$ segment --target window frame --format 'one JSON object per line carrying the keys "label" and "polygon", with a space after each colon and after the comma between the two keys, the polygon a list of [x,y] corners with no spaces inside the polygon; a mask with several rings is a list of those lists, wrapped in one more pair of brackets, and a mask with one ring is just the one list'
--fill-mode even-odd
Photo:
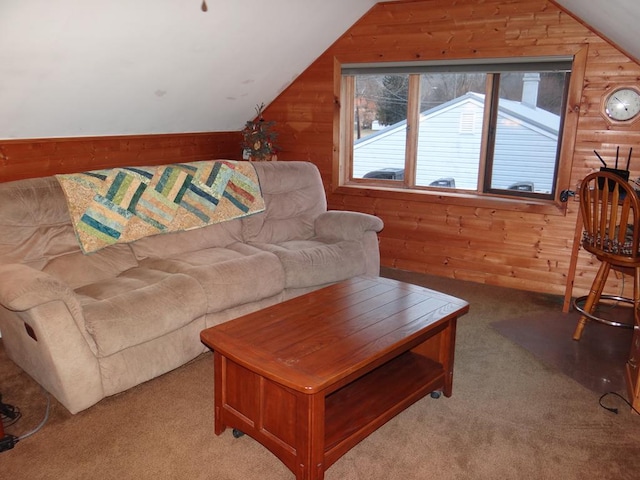
{"label": "window frame", "polygon": [[[430,188],[417,188],[403,184],[399,186],[397,180],[377,180],[373,183],[367,179],[352,179],[353,129],[354,114],[351,109],[354,87],[346,82],[342,71],[355,66],[370,68],[375,65],[413,68],[418,62],[387,62],[372,64],[352,62],[341,62],[338,58],[334,58],[334,92],[338,100],[334,118],[334,153],[332,191],[339,194],[367,196],[436,203],[479,206],[518,211],[524,211],[558,215],[565,215],[567,211],[566,199],[561,201],[561,191],[570,189],[571,172],[587,55],[587,48],[582,45],[564,47],[558,55],[505,58],[452,60],[447,62],[428,62],[439,66],[446,64],[486,65],[493,62],[503,63],[529,61],[537,63],[550,59],[555,61],[561,58],[572,63],[565,101],[563,120],[559,132],[560,136],[555,186],[551,198],[543,199],[520,195],[505,195],[497,191],[483,192],[483,185],[479,185],[479,191],[471,191]],[[485,181],[484,175],[487,145],[484,136],[481,151],[480,183]],[[414,178],[414,166],[410,161],[405,172],[405,178]],[[407,148],[416,148],[412,142],[407,142]],[[412,112],[408,112],[408,117],[418,118]],[[492,113],[485,108],[484,117]],[[408,122],[408,133],[414,130]]]}

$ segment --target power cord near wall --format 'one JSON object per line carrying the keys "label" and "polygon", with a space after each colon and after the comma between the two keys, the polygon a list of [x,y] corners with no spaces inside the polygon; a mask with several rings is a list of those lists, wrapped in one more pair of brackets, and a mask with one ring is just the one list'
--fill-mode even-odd
{"label": "power cord near wall", "polygon": [[640,414],[640,411],[634,408],[632,404],[625,398],[621,395],[616,392],[608,392],[601,395],[599,401],[599,405],[603,408],[615,414],[618,414],[618,408],[605,406],[602,402],[604,398],[610,395],[616,396],[624,401],[635,413]]}
{"label": "power cord near wall", "polygon": [[[16,436],[9,434],[5,434],[0,440],[0,453],[13,448],[18,442],[23,440],[36,433],[44,426],[48,419],[50,411],[50,398],[47,392],[43,389],[47,402],[44,418],[36,428],[20,436]],[[3,430],[15,424],[22,416],[19,408],[2,402],[2,396],[0,393],[0,420],[3,426]]]}

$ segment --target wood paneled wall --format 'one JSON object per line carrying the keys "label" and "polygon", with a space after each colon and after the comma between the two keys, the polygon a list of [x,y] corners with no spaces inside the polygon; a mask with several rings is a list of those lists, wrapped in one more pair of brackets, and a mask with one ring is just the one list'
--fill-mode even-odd
{"label": "wood paneled wall", "polygon": [[[517,210],[474,205],[442,196],[394,195],[366,188],[349,194],[336,190],[335,163],[339,135],[338,124],[339,99],[335,91],[341,63],[565,54],[586,47],[588,55],[581,96],[570,112],[579,114],[575,136],[567,140],[574,151],[569,157],[572,187],[589,172],[600,166],[593,149],[610,159],[619,145],[623,153],[633,146],[637,153],[631,164],[632,179],[640,174],[640,122],[625,127],[608,124],[599,111],[603,94],[616,85],[638,85],[640,78],[640,65],[548,0],[421,0],[378,3],[306,70],[266,109],[265,118],[278,122],[281,160],[309,160],[318,166],[322,174],[331,208],[361,211],[378,215],[386,224],[379,238],[383,265],[402,269],[553,294],[564,294],[578,204],[570,199],[566,214],[550,214],[530,209]],[[156,164],[212,158],[240,158],[238,131],[207,134],[159,135],[147,136],[0,141],[0,181],[128,164]],[[576,293],[584,292],[590,284],[598,263],[581,251],[576,276]],[[622,288],[622,281],[611,281],[608,288],[616,292]]]}
{"label": "wood paneled wall", "polygon": [[[334,88],[341,63],[361,62],[556,55],[588,48],[582,91],[570,112],[578,114],[577,129],[565,138],[568,145],[575,141],[574,153],[567,155],[571,173],[570,187],[574,189],[579,179],[600,166],[593,149],[611,160],[618,145],[625,154],[632,145],[637,152],[631,163],[632,178],[640,174],[640,121],[628,126],[612,126],[600,113],[602,95],[615,85],[639,84],[640,66],[553,3],[545,0],[496,0],[476,1],[426,0],[382,3],[376,5],[303,73],[268,108],[264,116],[281,124],[281,159],[306,159],[318,164],[325,182],[331,208],[355,210],[376,214],[384,220],[386,226],[380,236],[382,264],[402,269],[553,294],[564,294],[573,240],[578,203],[570,199],[565,214],[536,213],[532,209],[519,211],[458,202],[446,198],[421,195],[394,195],[369,189],[351,193],[336,188],[335,161],[338,148],[337,115],[339,100]],[[598,263],[581,251],[575,281],[575,293],[585,292],[591,282]],[[622,287],[622,282],[613,279],[607,286],[614,292]]]}
{"label": "wood paneled wall", "polygon": [[220,158],[233,159],[241,159],[241,136],[239,132],[222,132],[218,133],[204,133],[149,135],[43,139],[9,140],[0,140],[0,182],[63,173],[67,173],[126,165],[152,165]]}

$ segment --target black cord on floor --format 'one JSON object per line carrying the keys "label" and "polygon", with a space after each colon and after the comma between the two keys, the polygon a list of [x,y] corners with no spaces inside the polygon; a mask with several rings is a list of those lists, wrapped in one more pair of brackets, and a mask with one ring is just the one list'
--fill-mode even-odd
{"label": "black cord on floor", "polygon": [[[43,419],[37,427],[30,431],[18,437],[9,434],[5,434],[4,438],[0,438],[0,452],[11,449],[20,441],[38,432],[45,424],[49,418],[50,408],[50,398],[48,392],[43,388],[42,388],[47,401],[45,414]],[[13,425],[22,416],[18,408],[1,402],[1,394],[0,396],[0,410],[2,418],[3,426]],[[5,417],[12,419],[9,421],[5,425]]]}
{"label": "black cord on floor", "polygon": [[640,414],[640,412],[636,409],[633,406],[628,400],[621,395],[616,392],[608,392],[601,395],[601,396],[599,400],[599,405],[603,408],[615,414],[619,413],[618,412],[618,408],[612,407],[608,407],[604,405],[603,405],[602,401],[605,397],[609,395],[613,395],[618,397],[624,401],[634,412]]}
{"label": "black cord on floor", "polygon": [[2,422],[4,428],[14,425],[22,416],[19,408],[13,406],[2,402],[2,396],[0,393],[0,419]]}
{"label": "black cord on floor", "polygon": [[11,417],[6,417],[2,414],[2,420],[3,428],[5,429],[15,424],[22,416],[21,412],[16,408],[15,412],[15,416]]}

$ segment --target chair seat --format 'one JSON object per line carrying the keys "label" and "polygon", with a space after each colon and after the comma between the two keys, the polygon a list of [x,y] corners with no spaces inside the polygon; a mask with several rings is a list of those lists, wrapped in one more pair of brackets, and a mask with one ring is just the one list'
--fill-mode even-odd
{"label": "chair seat", "polygon": [[[618,240],[619,236],[619,229],[615,230],[613,235],[595,235],[591,232],[587,231],[583,231],[582,243],[585,248],[591,247],[596,250],[601,250],[606,253],[625,257],[626,260],[633,256],[634,250],[634,243],[633,239],[634,225],[627,225],[625,230],[626,232],[623,240]],[[636,254],[640,252],[636,246]],[[640,264],[640,257],[636,260]]]}

